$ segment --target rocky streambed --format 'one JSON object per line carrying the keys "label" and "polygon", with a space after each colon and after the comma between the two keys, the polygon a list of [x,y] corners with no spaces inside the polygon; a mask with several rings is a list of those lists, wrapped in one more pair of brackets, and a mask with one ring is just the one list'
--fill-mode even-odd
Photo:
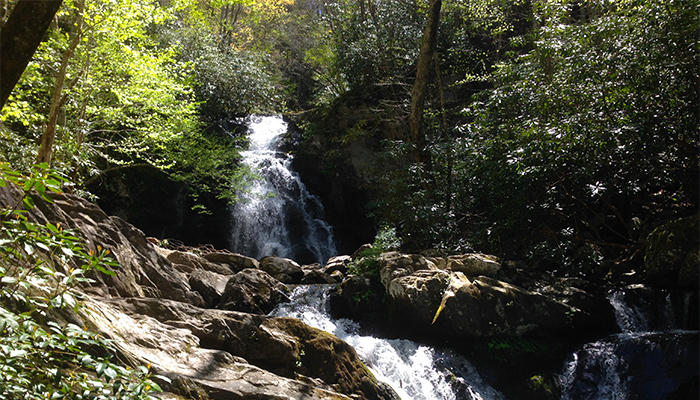
{"label": "rocky streambed", "polygon": [[[268,256],[259,260],[223,251],[202,254],[164,249],[119,217],[109,216],[92,203],[70,195],[55,195],[54,203],[38,202],[30,218],[71,228],[93,248],[108,248],[119,263],[114,276],[95,274],[93,286],[82,288],[88,296],[82,312],[74,317],[79,324],[112,339],[123,360],[149,365],[157,373],[171,378],[162,397],[194,399],[397,399],[396,392],[378,380],[351,346],[335,336],[293,318],[267,316],[279,303],[289,301],[290,285],[332,284],[331,311],[337,317],[349,317],[361,321],[378,336],[404,337],[450,349],[467,357],[480,370],[486,382],[510,399],[559,398],[562,394],[560,375],[569,355],[581,345],[622,332],[608,290],[576,278],[533,277],[515,264],[503,262],[492,256],[477,254],[437,257],[391,252],[378,257],[378,276],[350,276],[347,268],[359,255],[334,257],[324,266],[318,264],[301,266],[289,259]],[[697,353],[688,348],[697,337],[697,291],[689,291],[688,311],[683,342],[674,341],[672,346],[686,373],[677,373],[658,398],[698,393]],[[21,194],[8,187],[0,189],[0,202],[14,205]],[[664,371],[675,367],[665,364],[659,367]]]}

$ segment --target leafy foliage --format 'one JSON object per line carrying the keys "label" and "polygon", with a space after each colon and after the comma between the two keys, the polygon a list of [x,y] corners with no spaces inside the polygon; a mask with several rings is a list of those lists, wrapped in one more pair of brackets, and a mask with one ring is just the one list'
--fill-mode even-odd
{"label": "leafy foliage", "polygon": [[[366,275],[378,279],[379,277],[379,262],[378,260],[382,253],[398,250],[401,246],[401,242],[396,233],[396,229],[385,226],[379,230],[371,247],[361,251],[357,258],[348,265],[348,273],[356,275]],[[364,301],[368,295],[366,292],[364,295],[359,295],[365,297]],[[359,303],[362,299],[358,297],[357,302]]]}
{"label": "leafy foliage", "polygon": [[349,88],[367,87],[377,83],[387,83],[399,80],[409,74],[418,53],[418,45],[422,32],[423,19],[417,6],[409,2],[397,1],[368,2],[362,1],[340,0],[328,4],[325,12],[327,23],[332,29],[332,41],[338,69],[347,82]]}
{"label": "leafy foliage", "polygon": [[[540,243],[553,240],[575,249],[588,248],[588,258],[595,262],[596,253],[614,257],[621,254],[620,249],[634,250],[644,238],[638,225],[669,217],[674,212],[692,211],[697,205],[698,117],[697,73],[698,51],[694,38],[698,33],[694,8],[683,2],[644,2],[626,4],[616,11],[594,18],[589,23],[565,25],[552,23],[542,29],[534,50],[513,63],[502,65],[496,75],[497,87],[470,111],[477,121],[463,127],[465,136],[459,145],[465,197],[473,201],[469,208],[486,214],[486,243],[490,242],[492,249],[535,256]],[[569,259],[581,256],[568,252]]]}
{"label": "leafy foliage", "polygon": [[[448,252],[483,251],[535,261],[544,267],[573,274],[587,273],[605,260],[625,261],[637,254],[650,231],[662,221],[698,212],[698,91],[697,1],[549,2],[542,3],[481,1],[445,4],[436,63],[443,75],[442,85],[434,85],[425,111],[431,163],[416,163],[411,158],[414,144],[380,126],[356,124],[364,135],[377,135],[372,130],[380,129],[383,150],[372,173],[365,172],[373,197],[373,214],[379,222],[395,226],[406,251],[439,248]],[[371,110],[388,119],[402,118],[378,107]],[[369,82],[373,79],[359,78],[355,82]],[[356,43],[350,35],[346,46]]]}
{"label": "leafy foliage", "polygon": [[72,323],[64,323],[56,317],[67,310],[79,311],[82,295],[77,287],[92,282],[88,276],[91,270],[114,275],[111,269],[117,265],[109,256],[109,251],[98,246],[96,251],[88,250],[78,238],[58,224],[39,224],[31,221],[27,213],[34,207],[33,192],[46,201],[51,202],[50,193],[59,193],[64,179],[43,165],[35,166],[30,176],[24,176],[10,169],[4,162],[0,167],[0,186],[16,185],[22,188],[24,195],[13,209],[3,209],[0,214],[0,395],[5,398],[46,399],[150,399],[152,391],[160,391],[159,386],[150,380],[148,368],[139,365],[135,370],[115,363],[115,351],[106,339]]}

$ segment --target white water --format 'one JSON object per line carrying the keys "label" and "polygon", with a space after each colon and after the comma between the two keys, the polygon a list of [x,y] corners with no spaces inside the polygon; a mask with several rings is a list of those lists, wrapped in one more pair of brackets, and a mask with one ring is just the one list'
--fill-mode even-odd
{"label": "white water", "polygon": [[301,262],[318,262],[323,264],[336,253],[332,229],[325,221],[322,206],[318,198],[310,194],[298,175],[290,169],[292,157],[277,150],[282,135],[287,132],[287,124],[280,116],[252,116],[247,119],[249,144],[249,150],[242,152],[243,162],[262,178],[255,181],[239,202],[231,208],[234,224],[229,242],[231,250],[258,259],[267,256],[275,256],[291,258]]}
{"label": "white water", "polygon": [[614,310],[617,323],[622,332],[597,341],[585,344],[582,348],[570,355],[561,374],[562,400],[593,400],[664,399],[676,389],[684,376],[693,374],[698,367],[692,359],[682,353],[697,339],[697,331],[685,331],[676,329],[669,293],[644,294],[644,287],[627,288],[611,292],[608,298]]}
{"label": "white water", "polygon": [[407,340],[400,339],[388,340],[359,334],[359,324],[346,319],[333,320],[328,314],[326,292],[329,287],[325,285],[304,285],[296,288],[291,297],[293,301],[278,306],[270,315],[295,317],[309,325],[331,333],[350,344],[379,380],[388,384],[398,393],[402,400],[490,400],[503,399],[502,395],[484,382],[471,364],[462,357],[437,351],[429,347]]}
{"label": "white water", "polygon": [[626,333],[637,332],[666,331],[672,329],[675,325],[672,306],[670,298],[670,293],[663,294],[653,301],[648,301],[643,299],[632,302],[627,301],[628,291],[623,289],[619,289],[611,293],[608,298],[615,311],[616,322],[621,330]]}

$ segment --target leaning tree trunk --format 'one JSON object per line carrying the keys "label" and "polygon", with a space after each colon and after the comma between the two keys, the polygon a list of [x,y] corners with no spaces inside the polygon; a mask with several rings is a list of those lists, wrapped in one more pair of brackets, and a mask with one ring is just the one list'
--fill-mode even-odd
{"label": "leaning tree trunk", "polygon": [[54,16],[61,5],[62,0],[18,0],[7,21],[2,27],[0,34],[0,110],[4,106],[12,90],[19,80],[46,32]]}
{"label": "leaning tree trunk", "polygon": [[416,162],[423,164],[429,168],[430,160],[429,154],[426,148],[427,142],[423,124],[424,105],[427,94],[428,85],[430,78],[431,63],[435,52],[441,5],[441,0],[430,0],[428,14],[428,20],[424,31],[420,48],[420,52],[418,57],[416,79],[412,88],[411,97],[411,110],[409,116],[409,127],[412,141],[415,147]]}

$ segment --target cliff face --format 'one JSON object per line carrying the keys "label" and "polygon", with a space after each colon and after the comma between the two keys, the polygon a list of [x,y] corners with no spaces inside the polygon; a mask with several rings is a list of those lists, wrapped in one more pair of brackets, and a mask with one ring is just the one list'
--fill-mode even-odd
{"label": "cliff face", "polygon": [[[226,310],[214,309],[217,290],[225,295],[226,283],[234,276],[253,270],[259,275],[267,275],[266,284],[244,285],[248,291],[240,296],[241,301],[255,302],[272,287],[279,295],[272,300],[284,300],[284,286],[259,269],[255,260],[232,256],[213,262],[192,253],[174,253],[159,249],[139,230],[118,217],[110,216],[88,201],[69,195],[54,195],[53,203],[38,201],[29,218],[39,223],[50,222],[72,230],[92,249],[103,248],[110,250],[118,262],[114,276],[96,274],[94,284],[81,289],[88,295],[78,316],[79,324],[110,338],[124,359],[143,365],[150,364],[153,372],[170,378],[173,383],[163,386],[167,392],[189,398],[236,399],[347,399],[353,397],[368,399],[392,399],[394,394],[375,379],[350,346],[331,335],[295,320],[235,311],[235,301],[228,297]],[[23,193],[9,186],[0,189],[0,205],[14,205]]]}

